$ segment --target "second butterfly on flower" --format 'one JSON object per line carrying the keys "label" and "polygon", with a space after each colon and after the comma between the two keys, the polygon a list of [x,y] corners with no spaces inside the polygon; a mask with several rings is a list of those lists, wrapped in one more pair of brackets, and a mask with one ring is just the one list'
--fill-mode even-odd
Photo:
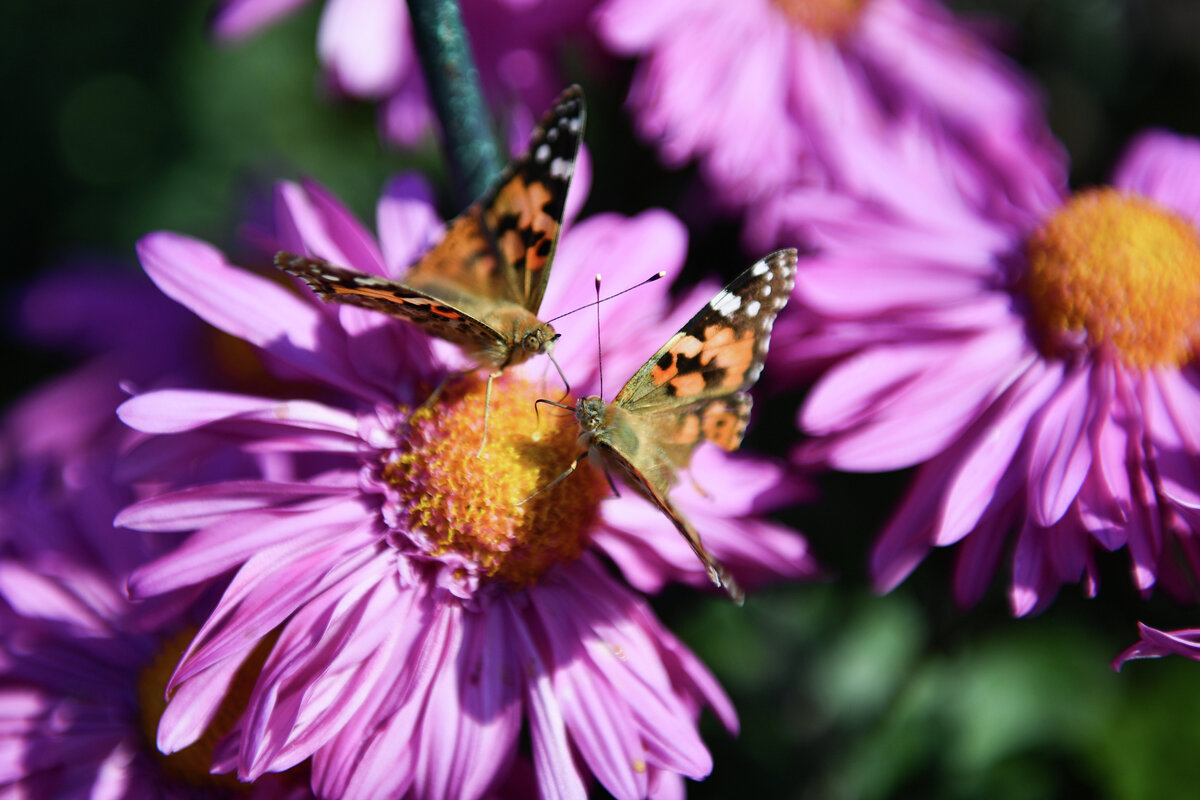
{"label": "second butterfly on flower", "polygon": [[[220,458],[225,452],[292,453],[269,479],[178,487],[127,508],[117,522],[133,529],[194,532],[181,547],[135,574],[130,586],[138,595],[155,595],[188,586],[225,585],[224,594],[177,668],[158,744],[168,753],[190,743],[218,707],[230,677],[263,638],[277,636],[242,718],[220,749],[217,767],[249,779],[312,759],[313,788],[323,797],[481,795],[508,774],[525,729],[542,796],[584,797],[588,771],[616,797],[643,797],[713,768],[695,725],[699,709],[706,704],[733,730],[734,710],[707,670],[602,563],[606,555],[636,588],[652,592],[671,579],[706,584],[704,569],[667,518],[632,492],[613,499],[601,474],[589,470],[517,504],[551,482],[579,454],[574,425],[537,427],[533,401],[556,393],[539,362],[517,365],[495,382],[487,451],[478,458],[486,381],[480,376],[452,382],[437,400],[415,412],[433,386],[464,363],[460,351],[373,310],[324,304],[229,264],[214,247],[176,234],[158,232],[140,242],[142,264],[161,289],[216,326],[262,349],[265,362],[313,387],[304,400],[170,389],[134,397],[120,411],[127,424],[153,436],[128,456],[137,461]],[[709,496],[680,487],[671,499],[703,534],[707,546],[741,582],[814,573],[803,539],[761,516],[789,487],[782,467],[702,447],[692,464]],[[423,183],[406,177],[391,183],[379,207],[379,244],[336,200],[314,185],[283,185],[278,193],[279,248],[326,252],[361,272],[390,277],[412,262],[441,234]],[[543,318],[585,305],[597,271],[624,287],[661,270],[677,275],[684,257],[684,227],[666,212],[650,211],[633,218],[605,214],[566,228],[541,308]],[[605,303],[606,314],[626,321],[606,346],[606,368],[629,374],[713,295],[713,287],[700,287],[673,305],[659,283]],[[556,354],[574,390],[596,391],[595,329],[587,314],[562,320]]]}

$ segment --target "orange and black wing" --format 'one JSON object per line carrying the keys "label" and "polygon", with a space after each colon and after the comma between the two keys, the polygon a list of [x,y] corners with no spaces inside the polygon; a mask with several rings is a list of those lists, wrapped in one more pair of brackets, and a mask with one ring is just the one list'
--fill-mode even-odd
{"label": "orange and black wing", "polygon": [[574,85],[562,93],[534,130],[527,151],[508,165],[493,185],[465,212],[450,223],[445,238],[418,261],[402,279],[406,285],[440,294],[448,285],[481,298],[513,302],[536,314],[541,304],[563,220],[566,198],[582,138],[585,119],[585,105],[581,89]]}
{"label": "orange and black wing", "polygon": [[328,264],[322,260],[281,252],[276,255],[275,262],[280,269],[303,279],[316,294],[324,300],[343,303],[381,312],[416,324],[429,334],[458,345],[473,348],[490,341],[502,342],[501,334],[479,320],[477,314],[457,307],[445,301],[408,286],[376,276]]}
{"label": "orange and black wing", "polygon": [[619,392],[614,402],[639,416],[661,415],[663,423],[674,428],[664,433],[664,440],[687,438],[688,430],[727,449],[734,449],[740,441],[750,406],[749,397],[743,393],[757,381],[765,359],[774,320],[786,303],[794,284],[798,253],[793,248],[772,253],[751,266],[714,297],[656,352]]}

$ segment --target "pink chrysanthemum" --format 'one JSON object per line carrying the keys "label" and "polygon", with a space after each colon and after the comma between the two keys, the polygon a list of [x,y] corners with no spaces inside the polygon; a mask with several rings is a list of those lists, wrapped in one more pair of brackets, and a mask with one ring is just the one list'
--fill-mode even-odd
{"label": "pink chrysanthemum", "polygon": [[891,137],[890,125],[897,119],[919,115],[985,159],[1014,192],[1022,190],[1019,180],[1007,182],[1009,166],[1034,157],[1065,179],[1059,149],[1041,119],[1033,91],[1016,70],[940,6],[926,0],[666,0],[607,0],[594,15],[601,39],[617,53],[640,58],[629,100],[641,136],[657,145],[667,165],[680,165],[697,158],[719,201],[737,206],[767,197],[796,184],[831,184],[842,190],[870,196],[878,174],[858,156],[861,144]]}
{"label": "pink chrysanthemum", "polygon": [[131,572],[169,544],[165,537],[115,532],[112,516],[134,498],[129,488],[114,480],[118,448],[134,435],[115,418],[121,383],[147,385],[169,374],[176,383],[197,371],[177,362],[179,348],[196,346],[200,327],[162,298],[144,278],[125,271],[92,267],[58,270],[40,281],[24,296],[18,319],[31,338],[89,354],[88,363],[30,392],[8,412],[0,429],[0,724],[0,796],[15,797],[189,798],[194,797],[311,798],[306,781],[272,776],[251,786],[209,772],[214,737],[168,759],[153,748],[153,737],[170,668],[182,653],[179,631],[194,624],[186,614],[190,598],[175,596],[135,606],[126,596],[126,582]]}
{"label": "pink chrysanthemum", "polygon": [[[512,125],[522,143],[537,114],[549,106],[567,83],[558,66],[569,49],[587,40],[585,22],[595,0],[465,0],[460,7],[488,99],[513,116]],[[318,54],[332,84],[343,93],[363,100],[382,101],[381,124],[385,137],[409,146],[428,133],[434,123],[410,30],[409,12],[403,0],[330,0],[324,6],[317,43]],[[221,0],[214,15],[213,30],[219,38],[230,40],[248,36],[302,6],[308,0]]]}
{"label": "pink chrysanthemum", "polygon": [[[173,234],[159,232],[139,243],[143,266],[163,290],[214,325],[263,349],[272,362],[324,388],[321,402],[188,391],[150,392],[123,405],[122,420],[190,453],[194,437],[251,452],[288,452],[320,464],[304,481],[294,477],[193,486],[138,503],[120,514],[121,524],[138,529],[195,531],[183,546],[133,576],[136,593],[154,595],[232,575],[228,588],[178,667],[158,743],[168,753],[190,743],[221,698],[230,675],[265,636],[278,635],[221,763],[249,780],[312,759],[313,787],[323,797],[480,796],[508,771],[525,727],[542,797],[584,797],[588,771],[618,798],[679,794],[683,776],[702,779],[713,765],[695,727],[700,707],[710,705],[729,729],[737,727],[733,709],[709,673],[602,564],[589,545],[596,544],[639,588],[652,589],[673,578],[704,584],[705,572],[670,524],[631,492],[609,500],[604,479],[586,469],[517,507],[578,455],[574,419],[534,417],[533,400],[557,393],[538,361],[508,371],[493,391],[487,450],[477,455],[483,419],[483,380],[475,377],[454,380],[431,408],[412,411],[451,368],[463,365],[457,350],[428,340],[412,326],[355,307],[326,305],[229,265],[211,246]],[[787,482],[779,466],[704,452],[699,482],[710,496],[680,490],[676,501],[739,580],[812,573],[803,539],[755,515],[785,501]],[[401,178],[379,204],[379,244],[334,199],[314,185],[284,185],[279,192],[280,247],[394,277],[439,233],[424,185]],[[618,287],[682,266],[683,227],[665,212],[651,211],[634,218],[599,216],[570,228],[559,244],[542,318],[586,304],[596,271]],[[620,346],[605,354],[609,374],[630,374],[701,302],[698,295],[676,308],[656,284],[605,304],[605,317],[623,319]],[[594,329],[586,314],[556,322],[563,336],[555,353],[575,391],[592,391],[595,380]]]}
{"label": "pink chrysanthemum", "polygon": [[[1200,335],[1200,180],[1200,143],[1158,131],[1134,141],[1109,188],[1089,189],[1051,204],[1013,204],[980,214],[956,183],[970,169],[920,163],[910,173],[910,201],[905,207],[860,203],[815,192],[796,192],[775,202],[762,216],[765,238],[807,236],[823,251],[800,270],[788,318],[777,327],[775,375],[826,369],[801,410],[800,425],[817,438],[801,451],[801,458],[852,471],[885,471],[923,464],[912,488],[875,545],[871,566],[878,588],[887,591],[904,579],[932,547],[962,543],[954,588],[959,602],[970,605],[983,594],[1013,528],[1018,529],[1009,602],[1017,615],[1044,608],[1062,583],[1083,580],[1089,595],[1097,590],[1095,551],[1128,548],[1136,587],[1148,592],[1158,581],[1171,591],[1189,595],[1200,560],[1195,533],[1200,530],[1200,377],[1195,362]],[[1044,196],[1047,184],[1027,196]]]}

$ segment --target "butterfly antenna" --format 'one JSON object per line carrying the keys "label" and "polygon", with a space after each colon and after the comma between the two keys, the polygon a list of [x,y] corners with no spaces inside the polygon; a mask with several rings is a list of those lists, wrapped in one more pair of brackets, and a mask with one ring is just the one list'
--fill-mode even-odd
{"label": "butterfly antenna", "polygon": [[596,301],[591,302],[572,310],[556,316],[545,322],[550,323],[592,306],[615,298],[653,282],[666,277],[666,271],[661,271],[634,285],[602,299],[598,297]]}
{"label": "butterfly antenna", "polygon": [[[595,279],[595,287],[597,300],[595,304],[596,313],[597,347],[597,363],[599,379],[599,397],[604,398],[602,363],[602,345],[600,331],[600,297],[601,275],[597,273]],[[666,274],[659,272],[660,277]]]}

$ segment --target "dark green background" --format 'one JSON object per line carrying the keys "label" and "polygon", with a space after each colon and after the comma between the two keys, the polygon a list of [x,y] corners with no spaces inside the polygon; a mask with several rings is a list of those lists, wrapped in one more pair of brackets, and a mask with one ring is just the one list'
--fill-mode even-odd
{"label": "dark green background", "polygon": [[[1049,611],[1034,619],[1014,620],[1007,615],[1001,575],[981,606],[964,613],[953,606],[948,589],[952,554],[936,552],[901,589],[882,599],[868,591],[865,556],[877,526],[905,484],[906,475],[832,476],[821,478],[822,501],[785,516],[804,531],[835,580],[756,592],[743,609],[684,590],[671,590],[654,602],[662,615],[715,670],[741,712],[743,733],[733,740],[707,715],[703,726],[717,765],[709,781],[690,787],[692,797],[915,798],[1185,798],[1200,792],[1200,664],[1178,659],[1133,664],[1117,675],[1107,662],[1135,639],[1138,619],[1167,629],[1200,624],[1200,609],[1179,608],[1160,595],[1146,602],[1131,590],[1125,553],[1102,557],[1103,583],[1099,599],[1083,600],[1077,587],[1067,587]],[[5,284],[8,299],[38,270],[78,256],[117,257],[135,268],[132,245],[145,231],[178,229],[238,253],[237,229],[251,203],[275,180],[311,174],[369,219],[382,181],[400,167],[420,166],[440,181],[444,174],[435,148],[401,154],[379,145],[372,108],[321,99],[314,55],[317,6],[239,47],[215,47],[204,37],[205,5],[177,1],[18,0],[0,6],[0,77],[9,97],[3,136]],[[992,0],[956,3],[960,12],[999,15],[1013,26],[1006,48],[1044,86],[1052,126],[1071,152],[1075,186],[1103,181],[1129,135],[1149,125],[1200,135],[1200,3],[1162,0]],[[695,175],[657,173],[653,153],[635,142],[621,108],[630,68],[626,64],[603,83],[578,73],[589,92],[589,142],[601,166],[588,209],[633,212],[657,204],[680,212]],[[747,261],[732,223],[693,230],[688,276],[735,272]],[[9,359],[7,398],[69,363],[60,355],[17,349]],[[789,429],[795,398],[772,399],[749,445],[780,441]]]}

